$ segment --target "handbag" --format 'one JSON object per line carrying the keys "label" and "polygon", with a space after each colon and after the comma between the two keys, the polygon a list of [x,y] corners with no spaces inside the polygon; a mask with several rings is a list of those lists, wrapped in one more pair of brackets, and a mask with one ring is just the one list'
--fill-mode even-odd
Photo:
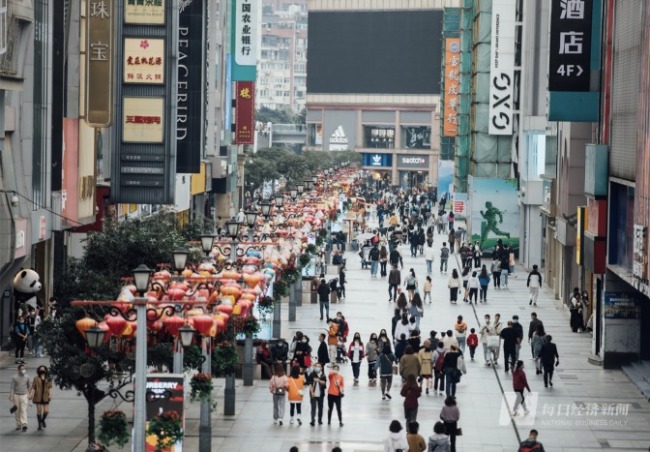
{"label": "handbag", "polygon": [[392,371],[394,375],[397,375],[398,373],[398,366],[395,364],[393,364],[392,367]]}
{"label": "handbag", "polygon": [[296,387],[297,393],[301,399],[302,397],[303,399],[303,389],[298,389],[293,379],[290,380],[294,387],[295,389]]}
{"label": "handbag", "polygon": [[[285,395],[286,391],[284,387],[282,387],[276,386],[275,390],[274,391],[274,395]],[[273,377],[274,379],[276,378],[274,377]],[[275,379],[274,381],[276,381]]]}
{"label": "handbag", "polygon": [[16,412],[17,411],[17,407],[18,406],[14,405],[10,408],[10,413],[12,414]]}
{"label": "handbag", "polygon": [[488,341],[487,343],[489,348],[498,348],[500,345],[500,337],[495,335],[492,335],[488,337]]}
{"label": "handbag", "polygon": [[456,436],[461,436],[463,435],[462,428],[457,428],[456,431]]}

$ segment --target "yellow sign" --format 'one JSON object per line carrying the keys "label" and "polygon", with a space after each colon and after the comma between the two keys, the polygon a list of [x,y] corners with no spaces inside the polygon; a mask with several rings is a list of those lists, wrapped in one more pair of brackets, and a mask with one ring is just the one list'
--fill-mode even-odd
{"label": "yellow sign", "polygon": [[125,0],[125,23],[130,24],[138,24],[161,25],[165,25],[165,0]]}
{"label": "yellow sign", "polygon": [[113,104],[113,34],[113,0],[86,0],[86,28],[85,63],[86,67],[85,94],[85,109],[86,123],[93,127],[108,127],[112,124]]}
{"label": "yellow sign", "polygon": [[164,98],[123,97],[123,142],[149,143],[162,143],[164,136]]}
{"label": "yellow sign", "polygon": [[124,43],[124,82],[131,84],[164,84],[165,56],[165,39],[139,38],[125,38]]}

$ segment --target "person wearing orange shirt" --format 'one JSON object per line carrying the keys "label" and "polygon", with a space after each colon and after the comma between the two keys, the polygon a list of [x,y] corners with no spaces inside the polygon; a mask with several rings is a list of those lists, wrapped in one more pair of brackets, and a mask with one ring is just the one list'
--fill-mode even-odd
{"label": "person wearing orange shirt", "polygon": [[290,403],[290,424],[294,424],[294,411],[296,411],[298,425],[302,425],[301,418],[301,406],[303,398],[304,386],[304,376],[300,374],[300,370],[298,366],[292,366],[291,373],[289,380],[288,391],[288,399]]}
{"label": "person wearing orange shirt", "polygon": [[341,400],[344,396],[344,378],[339,373],[339,366],[335,364],[328,376],[329,383],[328,388],[328,425],[331,425],[333,406],[336,405],[337,413],[339,421],[339,425],[343,427],[341,405]]}
{"label": "person wearing orange shirt", "polygon": [[328,319],[329,328],[328,330],[328,341],[327,339],[329,354],[329,359],[330,363],[335,363],[337,355],[338,337],[338,331],[339,329],[337,323],[332,319]]}

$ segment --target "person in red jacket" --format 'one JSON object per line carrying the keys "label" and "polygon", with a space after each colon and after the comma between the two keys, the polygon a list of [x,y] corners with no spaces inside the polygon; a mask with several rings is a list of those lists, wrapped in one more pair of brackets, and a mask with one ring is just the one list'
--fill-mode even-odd
{"label": "person in red jacket", "polygon": [[524,415],[530,414],[525,405],[524,390],[525,388],[530,393],[531,391],[527,381],[526,375],[523,369],[524,365],[523,361],[520,360],[516,362],[516,369],[512,372],[513,382],[513,388],[516,394],[516,399],[512,414],[512,416],[518,416],[518,410],[520,404],[524,409]]}
{"label": "person in red jacket", "polygon": [[466,343],[469,348],[471,360],[474,361],[474,357],[475,351],[479,343],[479,340],[474,328],[472,328],[471,330],[470,328],[470,333],[467,338]]}

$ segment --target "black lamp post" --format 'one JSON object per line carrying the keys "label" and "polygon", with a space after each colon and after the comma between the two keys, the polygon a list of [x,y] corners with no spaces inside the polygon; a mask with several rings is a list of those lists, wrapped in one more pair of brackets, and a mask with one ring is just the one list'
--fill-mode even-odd
{"label": "black lamp post", "polygon": [[278,194],[275,198],[275,203],[276,207],[281,208],[283,207],[284,201],[284,197],[282,194]]}
{"label": "black lamp post", "polygon": [[206,256],[206,257],[209,255],[213,248],[215,239],[214,235],[205,234],[200,237],[202,249]]}
{"label": "black lamp post", "polygon": [[249,211],[245,212],[246,217],[246,221],[248,228],[248,241],[251,242],[253,241],[253,235],[258,215],[258,212],[254,211]]}
{"label": "black lamp post", "polygon": [[98,349],[101,345],[105,337],[106,332],[97,326],[94,326],[86,330],[86,341],[89,348],[94,351]]}
{"label": "black lamp post", "polygon": [[185,268],[189,252],[186,248],[177,248],[173,253],[174,266],[177,272],[182,272]]}

